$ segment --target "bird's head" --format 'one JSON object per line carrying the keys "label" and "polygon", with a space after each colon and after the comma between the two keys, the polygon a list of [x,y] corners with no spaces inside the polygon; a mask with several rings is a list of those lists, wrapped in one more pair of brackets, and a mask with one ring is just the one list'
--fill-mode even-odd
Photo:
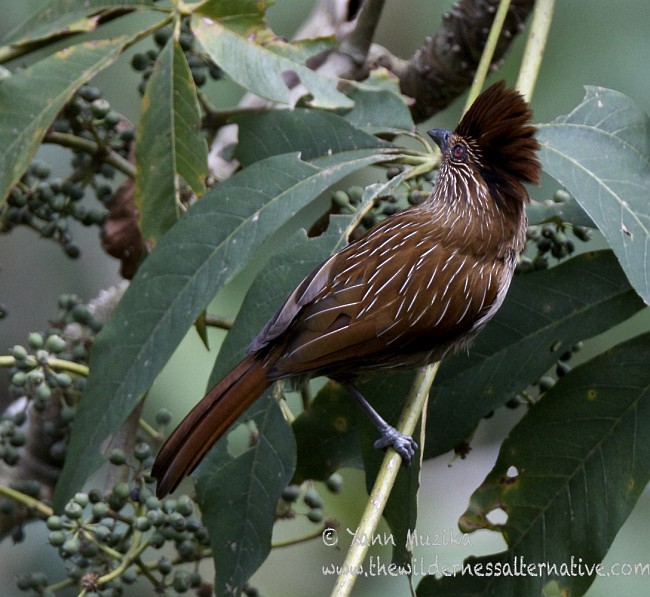
{"label": "bird's head", "polygon": [[532,114],[526,101],[516,90],[508,89],[502,81],[491,86],[477,98],[453,132],[441,129],[434,129],[428,132],[443,152],[435,195],[437,199],[444,198],[450,202],[466,198],[472,208],[486,207],[489,199],[506,208],[529,200],[528,194],[522,183],[526,182],[539,184],[541,165],[537,156],[539,144],[534,137],[536,129],[530,122]]}

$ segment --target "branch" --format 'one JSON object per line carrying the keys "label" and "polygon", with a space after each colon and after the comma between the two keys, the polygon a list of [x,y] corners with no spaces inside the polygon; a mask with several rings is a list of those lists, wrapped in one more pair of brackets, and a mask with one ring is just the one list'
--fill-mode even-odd
{"label": "branch", "polygon": [[[459,0],[449,13],[445,13],[441,27],[432,38],[428,38],[423,46],[408,61],[397,58],[379,46],[374,46],[371,53],[375,63],[391,71],[399,78],[401,91],[415,100],[411,110],[415,121],[420,122],[432,116],[446,107],[471,85],[500,0]],[[513,0],[507,14],[503,28],[494,52],[491,69],[495,69],[503,59],[515,36],[523,31],[526,19],[534,7],[534,0]]]}

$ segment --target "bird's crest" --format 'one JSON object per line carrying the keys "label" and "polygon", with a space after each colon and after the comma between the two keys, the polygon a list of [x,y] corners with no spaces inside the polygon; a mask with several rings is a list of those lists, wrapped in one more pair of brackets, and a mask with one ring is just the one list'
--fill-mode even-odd
{"label": "bird's crest", "polygon": [[540,146],[534,137],[536,129],[530,122],[532,114],[526,101],[516,90],[505,87],[504,81],[500,81],[492,85],[477,98],[464,116],[454,132],[477,146],[480,152],[482,166],[494,173],[511,179],[538,184],[541,173],[541,164],[536,154]]}

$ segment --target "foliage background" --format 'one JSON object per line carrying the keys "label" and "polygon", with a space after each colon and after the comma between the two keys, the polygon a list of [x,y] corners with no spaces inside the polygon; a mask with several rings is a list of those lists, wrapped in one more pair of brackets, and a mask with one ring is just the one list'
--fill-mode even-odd
{"label": "foliage background", "polygon": [[[583,98],[583,84],[600,85],[618,90],[632,98],[645,113],[650,113],[650,79],[644,71],[650,59],[650,6],[646,0],[624,0],[614,4],[605,0],[575,0],[558,3],[544,60],[533,100],[536,121],[547,121],[570,110]],[[10,317],[0,324],[0,341],[5,348],[24,341],[26,331],[41,327],[54,312],[58,295],[73,291],[87,300],[118,280],[118,262],[108,262],[98,245],[95,232],[80,228],[75,234],[82,246],[82,258],[72,263],[59,248],[36,239],[33,233],[22,229],[0,237],[0,301],[10,306]],[[418,530],[424,533],[458,534],[456,522],[472,492],[492,466],[499,447],[491,442],[518,419],[518,412],[504,411],[483,424],[475,439],[471,456],[448,467],[448,455],[426,463],[423,472]],[[291,575],[291,589],[297,594],[326,594],[334,579],[321,576],[321,564],[340,562],[351,538],[342,529],[355,527],[364,502],[349,501],[354,494],[363,495],[363,478],[356,470],[346,474],[347,491],[327,505],[342,520],[341,551],[325,547],[319,542],[295,548],[300,555],[300,566],[287,570],[291,557],[285,550],[273,555],[251,581],[269,595],[286,594],[286,574]],[[202,393],[216,352],[205,353],[192,332],[154,387],[152,405],[166,404],[178,419]],[[447,1],[410,0],[387,3],[376,41],[401,56],[408,57],[437,26],[440,15],[452,3]],[[7,540],[0,545],[0,591],[9,597],[14,591],[13,575],[32,567],[44,569],[49,550],[45,530],[39,531],[36,525],[27,529],[27,542],[12,547]],[[611,548],[605,563],[646,561],[650,550],[650,492],[646,491]],[[138,76],[128,65],[128,57],[150,42],[143,42],[96,80],[113,107],[135,122],[139,115]],[[312,6],[302,0],[278,0],[268,14],[270,26],[279,34],[290,35]],[[598,579],[589,590],[588,597],[611,595],[615,590],[632,597],[649,594],[650,577]],[[37,0],[0,0],[3,18],[0,27],[1,36],[43,4]],[[254,273],[248,270],[217,297],[219,312],[231,315]],[[362,579],[356,586],[356,595],[394,594],[405,590],[405,581],[385,578]],[[453,546],[423,548],[419,553],[431,561],[436,553],[440,562],[461,562],[469,550]],[[479,555],[503,548],[499,535],[482,531],[471,536],[471,552]],[[515,42],[505,68],[498,73],[513,81],[524,40],[523,35]],[[647,309],[620,327],[621,338],[634,335],[650,321]],[[454,127],[463,105],[463,98],[435,118],[436,126]],[[219,108],[237,103],[240,91],[219,83]],[[56,149],[45,148],[42,156],[57,167]],[[221,332],[211,331],[211,344],[217,346]],[[389,550],[374,552],[389,560]],[[58,163],[65,169],[67,157]],[[0,394],[0,404],[8,398]],[[581,358],[588,356],[588,346]]]}

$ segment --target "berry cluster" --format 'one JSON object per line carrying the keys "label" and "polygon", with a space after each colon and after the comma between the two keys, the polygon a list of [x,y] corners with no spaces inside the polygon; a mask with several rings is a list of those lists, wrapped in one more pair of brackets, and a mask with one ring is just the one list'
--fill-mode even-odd
{"label": "berry cluster", "polygon": [[[0,207],[0,232],[7,232],[17,225],[28,226],[45,238],[49,238],[60,244],[68,257],[77,258],[80,254],[80,247],[74,241],[69,223],[71,219],[85,226],[102,226],[106,216],[106,208],[113,199],[113,190],[109,182],[115,175],[115,167],[105,161],[111,152],[123,158],[129,154],[135,131],[112,109],[96,87],[82,86],[59,114],[52,127],[52,141],[66,144],[74,148],[71,163],[72,172],[66,180],[51,176],[51,167],[41,159],[33,161],[21,179],[11,191],[5,204]],[[84,200],[89,186],[101,204],[89,207]],[[82,144],[92,142],[93,153]],[[66,140],[56,137],[57,132],[65,134]],[[79,138],[81,145],[73,142],[75,138]]]}
{"label": "berry cluster", "polygon": [[[49,533],[49,543],[58,550],[59,555],[66,564],[68,581],[56,582],[56,587],[75,586],[88,593],[122,594],[126,587],[145,577],[161,592],[185,593],[193,588],[209,595],[209,588],[198,571],[198,563],[204,558],[210,556],[208,533],[194,512],[194,504],[188,495],[182,495],[176,499],[159,500],[147,485],[150,480],[144,472],[151,465],[152,455],[148,443],[137,443],[134,453],[136,464],[132,466],[131,481],[117,482],[107,494],[94,489],[86,493],[77,493],[65,507],[62,516],[51,515],[46,522]],[[42,573],[32,573],[17,579],[18,587],[23,590],[36,590],[44,594],[54,588]],[[146,563],[140,555],[148,548],[158,549],[169,543],[173,544],[176,554],[172,561],[168,555],[161,555]],[[120,467],[123,463],[122,455],[115,451],[109,460]],[[178,564],[191,563],[188,569]]]}
{"label": "berry cluster", "polygon": [[[423,202],[429,195],[431,187],[429,177],[410,180],[394,189],[392,193],[375,199],[372,208],[362,219],[356,232],[359,233],[368,230],[386,218],[405,209],[411,205],[417,205]],[[348,214],[355,213],[361,205],[364,189],[359,186],[352,186],[345,190],[337,190],[332,195],[332,205],[329,213],[340,214]],[[386,175],[389,180],[403,172],[404,168],[400,166],[392,166],[387,169]]]}
{"label": "berry cluster", "polygon": [[69,365],[87,363],[90,347],[95,336],[102,326],[102,322],[93,316],[87,305],[74,295],[62,295],[59,300],[60,313],[46,333],[34,332],[28,336],[28,346],[16,345],[9,351],[14,360],[14,365],[11,370],[9,393],[17,400],[8,411],[3,414],[0,423],[0,457],[10,466],[17,465],[20,456],[19,449],[25,445],[27,437],[23,428],[27,419],[28,407],[39,413],[48,412],[48,416],[43,419],[41,429],[43,444],[48,447],[50,462],[61,464],[64,459],[70,425],[73,421],[78,400],[85,387],[86,379],[84,375],[73,373],[74,367]]}
{"label": "berry cluster", "polygon": [[[302,501],[308,509],[304,514],[309,521],[316,524],[322,523],[324,519],[324,513],[323,511],[324,503],[322,498],[315,487],[310,484],[305,488],[299,485],[290,485],[285,488],[281,495],[281,500],[277,512],[278,518],[290,519],[295,518],[296,514],[295,506],[302,494]],[[334,473],[324,482],[327,489],[333,493],[339,493],[343,486],[343,479],[340,474]]]}
{"label": "berry cluster", "polygon": [[[554,222],[556,223],[530,226],[527,231],[527,239],[536,245],[536,253],[535,257],[522,256],[517,267],[516,273],[525,273],[548,268],[550,257],[560,260],[573,254],[575,250],[575,245],[572,239],[567,236],[567,231],[571,231],[574,237],[583,242],[589,241],[591,237],[591,229],[564,222]],[[560,190],[554,194],[553,200],[559,203],[566,202],[570,197],[566,191]]]}
{"label": "berry cluster", "polygon": [[[207,81],[206,72],[214,81],[222,78],[223,74],[220,68],[207,56],[196,49],[196,40],[190,26],[190,20],[186,18],[182,20],[179,44],[183,51],[191,71],[194,82],[198,87],[202,87]],[[153,37],[156,47],[142,53],[138,53],[133,56],[131,63],[133,69],[142,73],[142,79],[138,87],[139,93],[143,95],[148,80],[152,73],[154,65],[162,48],[166,45],[172,33],[172,26],[168,25],[156,31]]]}

